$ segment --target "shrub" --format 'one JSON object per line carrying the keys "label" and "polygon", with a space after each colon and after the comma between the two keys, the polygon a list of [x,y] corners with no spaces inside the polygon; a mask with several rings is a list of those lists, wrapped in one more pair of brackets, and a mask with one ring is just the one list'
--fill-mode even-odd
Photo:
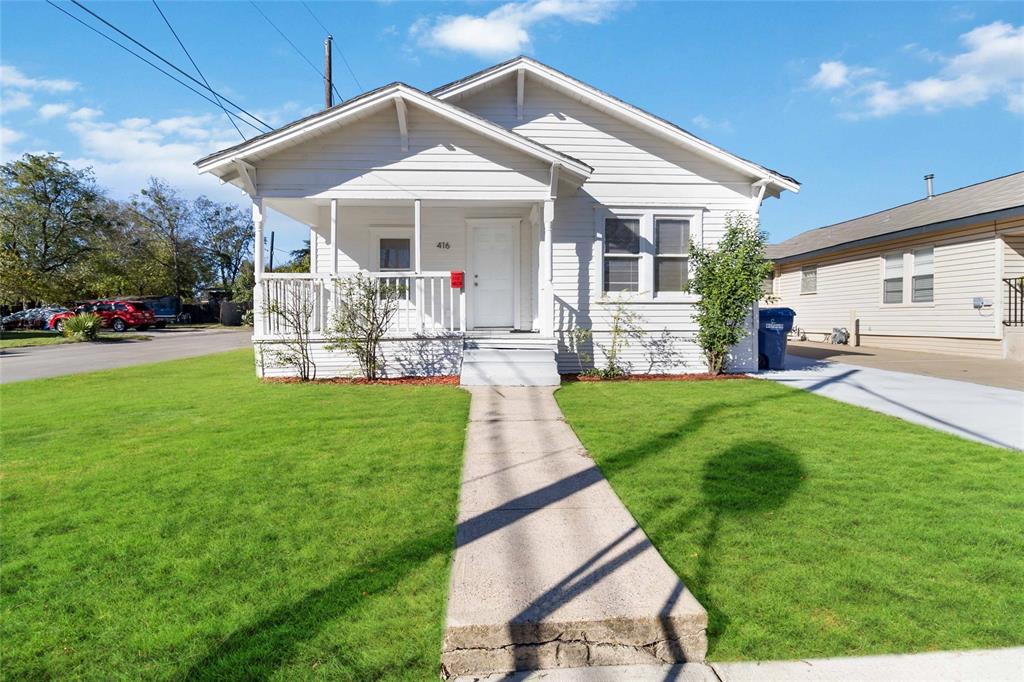
{"label": "shrub", "polygon": [[356,357],[365,378],[372,381],[378,378],[385,361],[381,346],[381,342],[387,331],[405,293],[405,287],[358,273],[338,282],[339,302],[327,334],[328,342],[325,346],[328,350],[351,350]]}
{"label": "shrub", "polygon": [[65,337],[81,341],[96,341],[101,325],[101,318],[93,313],[81,313],[69,318],[65,319],[64,324],[63,333]]}
{"label": "shrub", "polygon": [[695,317],[699,327],[696,339],[704,354],[710,374],[720,374],[725,368],[730,350],[749,333],[745,322],[752,313],[754,304],[763,296],[762,283],[772,273],[772,264],[765,259],[765,243],[768,235],[758,229],[757,221],[744,214],[731,214],[727,217],[725,235],[716,248],[706,248],[691,242],[690,254],[695,266],[695,273],[689,287],[690,291],[700,296]]}

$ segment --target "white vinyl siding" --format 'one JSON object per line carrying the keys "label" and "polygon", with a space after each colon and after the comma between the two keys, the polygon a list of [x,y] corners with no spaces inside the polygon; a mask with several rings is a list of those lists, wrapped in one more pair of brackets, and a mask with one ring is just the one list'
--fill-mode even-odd
{"label": "white vinyl siding", "polygon": [[[993,226],[989,224],[933,236],[821,257],[815,263],[823,282],[827,277],[828,286],[820,288],[817,296],[801,296],[801,263],[782,264],[778,269],[776,288],[779,304],[796,310],[796,325],[808,332],[813,340],[820,340],[835,327],[851,328],[853,318],[859,319],[861,334],[880,346],[884,338],[893,338],[892,347],[913,347],[949,352],[963,343],[928,342],[926,338],[947,339],[999,339],[1002,326],[994,306],[978,309],[973,306],[974,297],[994,301],[997,294],[996,264],[998,253]],[[902,304],[884,304],[885,255],[899,254],[906,282]],[[912,302],[912,273],[924,275],[930,271],[932,279],[932,302]],[[916,271],[914,251],[931,250],[930,269],[925,255],[919,254]],[[895,340],[919,339],[915,344]],[[976,344],[970,348],[975,352],[981,347]]]}

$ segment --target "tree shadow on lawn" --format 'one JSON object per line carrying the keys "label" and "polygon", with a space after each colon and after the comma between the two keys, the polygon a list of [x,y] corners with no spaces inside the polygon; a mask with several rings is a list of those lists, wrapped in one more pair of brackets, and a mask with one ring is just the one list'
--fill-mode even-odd
{"label": "tree shadow on lawn", "polygon": [[[353,566],[323,587],[309,592],[299,600],[279,606],[251,625],[237,630],[217,645],[204,657],[193,664],[184,677],[191,680],[266,679],[293,661],[299,644],[314,638],[325,628],[368,599],[393,591],[398,583],[434,556],[451,554],[455,532],[453,528],[399,544],[374,560]],[[334,648],[344,659],[343,663],[353,679],[378,679],[396,670],[358,669],[355,658],[339,648]],[[397,666],[407,663],[396,656],[391,663]],[[402,633],[390,633],[401,639],[407,636]]]}

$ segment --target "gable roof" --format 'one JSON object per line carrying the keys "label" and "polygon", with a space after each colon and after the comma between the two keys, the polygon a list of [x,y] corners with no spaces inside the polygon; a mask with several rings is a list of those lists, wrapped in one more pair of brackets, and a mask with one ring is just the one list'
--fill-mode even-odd
{"label": "gable roof", "polygon": [[624,119],[695,152],[718,161],[758,180],[767,180],[774,190],[768,193],[776,197],[784,190],[799,192],[800,183],[793,178],[733,154],[715,145],[669,121],[637,107],[553,68],[526,56],[519,56],[434,89],[429,93],[445,101],[484,86],[522,70],[572,94],[581,99],[614,116]]}
{"label": "gable roof", "polygon": [[807,231],[767,248],[767,257],[777,263],[898,239],[918,234],[956,228],[985,220],[1024,214],[1024,171],[950,191],[843,222]]}
{"label": "gable roof", "polygon": [[436,98],[404,83],[396,82],[368,92],[280,127],[204,157],[195,162],[200,172],[211,172],[223,178],[229,176],[234,171],[226,171],[237,161],[252,162],[317,135],[343,126],[394,103],[397,98],[416,105],[456,124],[470,129],[486,137],[546,162],[559,164],[562,169],[582,178],[589,177],[594,168],[579,160]]}

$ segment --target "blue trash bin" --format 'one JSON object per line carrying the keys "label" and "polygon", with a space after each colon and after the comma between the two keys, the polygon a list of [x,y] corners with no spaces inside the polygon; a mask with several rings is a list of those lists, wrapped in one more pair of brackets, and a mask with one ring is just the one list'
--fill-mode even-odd
{"label": "blue trash bin", "polygon": [[796,312],[789,308],[764,308],[759,311],[758,337],[759,355],[758,359],[759,369],[779,370],[784,369],[788,333],[792,330]]}

